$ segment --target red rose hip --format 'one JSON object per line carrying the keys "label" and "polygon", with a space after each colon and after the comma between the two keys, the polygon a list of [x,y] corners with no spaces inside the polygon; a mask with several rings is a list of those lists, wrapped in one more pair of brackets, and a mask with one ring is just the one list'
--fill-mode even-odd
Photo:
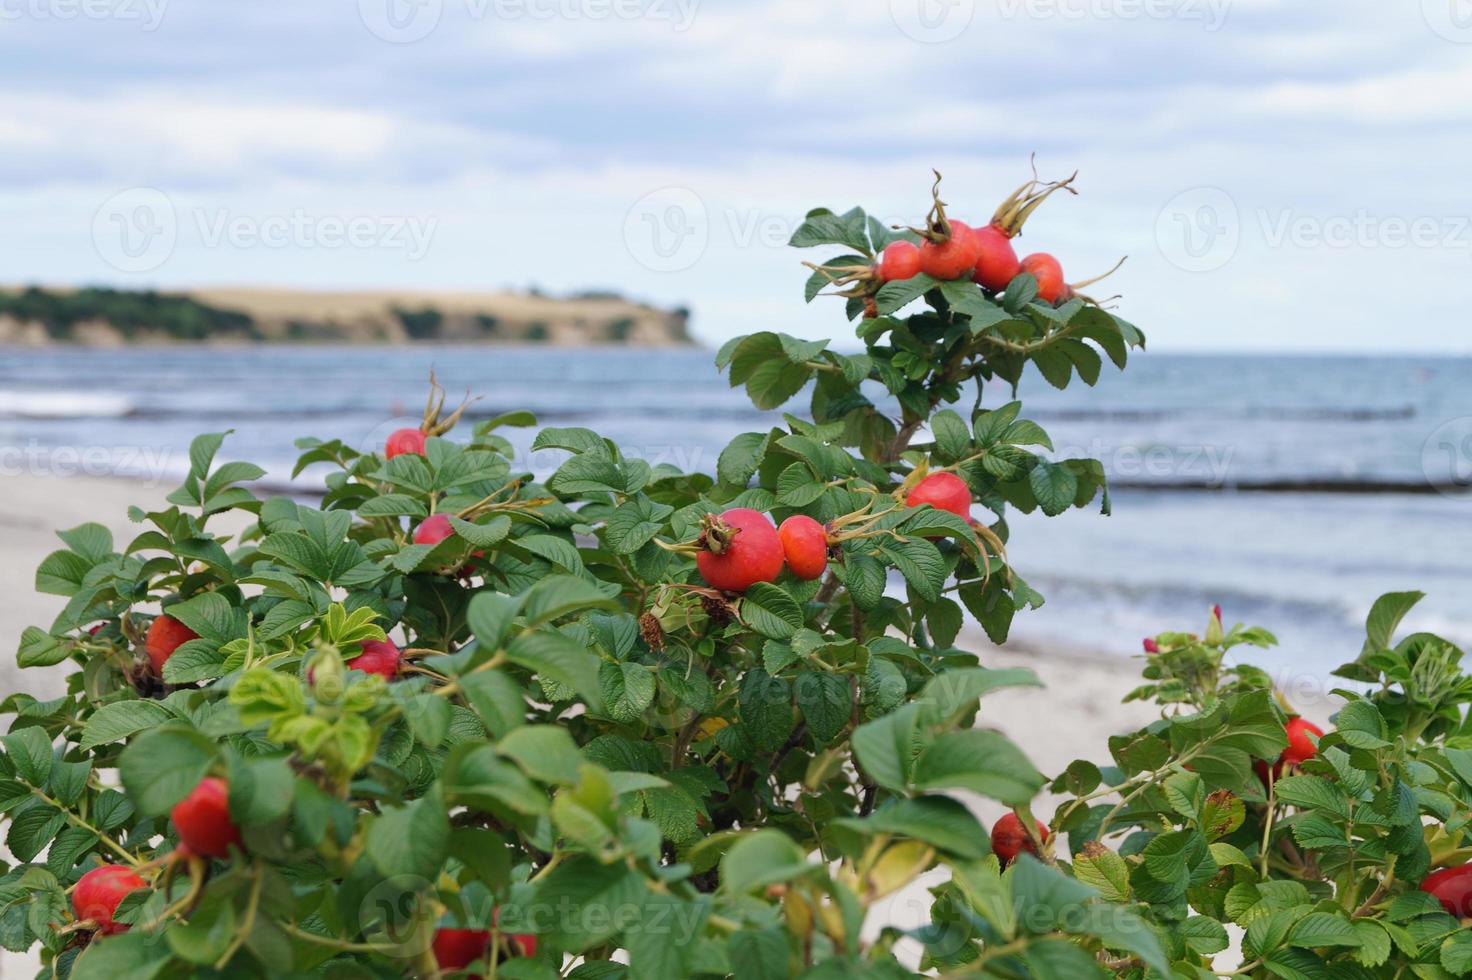
{"label": "red rose hip", "polygon": [[453,535],[454,531],[448,515],[443,513],[437,513],[431,515],[421,522],[414,532],[412,541],[416,544],[423,544],[436,545]]}
{"label": "red rose hip", "polygon": [[1010,239],[1005,231],[992,224],[973,230],[977,251],[973,281],[992,291],[1000,292],[1021,272],[1021,265]]}
{"label": "red rose hip", "polygon": [[776,529],[765,515],[749,508],[732,508],[713,520],[708,518],[703,547],[696,555],[697,567],[702,578],[714,588],[729,592],[744,592],[757,582],[773,582],[781,572],[784,561],[782,542]]}
{"label": "red rose hip", "polygon": [[401,660],[400,649],[391,641],[367,640],[362,643],[362,653],[350,660],[346,661],[346,668],[359,670],[369,674],[375,674],[391,681],[398,673]]}
{"label": "red rose hip", "polygon": [[239,829],[230,818],[228,803],[228,787],[224,780],[216,777],[205,777],[171,812],[171,819],[180,841],[196,854],[207,857],[222,858],[228,856],[230,845],[241,846],[241,837]]}
{"label": "red rose hip", "polygon": [[878,278],[885,282],[907,280],[914,277],[920,270],[920,254],[918,246],[907,240],[898,240],[887,245],[882,252],[878,268]]}
{"label": "red rose hip", "polygon": [[113,934],[126,931],[128,926],[115,922],[113,916],[124,897],[136,889],[147,887],[146,882],[130,868],[118,865],[105,865],[92,870],[83,875],[73,890],[71,898],[74,914],[78,920],[92,919],[104,934]]}
{"label": "red rose hip", "polygon": [[1023,258],[1020,263],[1022,271],[1032,274],[1037,282],[1039,298],[1049,303],[1055,303],[1063,294],[1065,286],[1061,265],[1055,257],[1047,253],[1034,253]]}
{"label": "red rose hip", "polygon": [[960,279],[972,271],[977,261],[977,245],[972,229],[963,222],[950,220],[950,237],[944,242],[925,240],[919,247],[920,271],[942,280]]}
{"label": "red rose hip", "polygon": [[782,522],[778,531],[787,565],[799,579],[810,580],[819,578],[827,568],[828,552],[827,536],[823,525],[813,518],[803,515],[793,515]]}
{"label": "red rose hip", "polygon": [[145,648],[154,674],[161,677],[165,662],[170,658],[177,648],[186,642],[198,638],[198,634],[178,620],[166,614],[156,617],[150,626],[145,641]]}
{"label": "red rose hip", "polygon": [[1427,876],[1421,883],[1419,889],[1437,898],[1447,912],[1459,918],[1466,918],[1472,915],[1472,864],[1440,869]]}
{"label": "red rose hip", "polygon": [[[1008,813],[998,820],[991,832],[992,849],[1004,867],[1017,857],[1023,850],[1037,856],[1036,846],[1028,835],[1019,817],[1014,813]],[[1046,827],[1039,820],[1036,824],[1039,838],[1046,843],[1050,836]]]}
{"label": "red rose hip", "polygon": [[386,440],[384,452],[386,458],[391,459],[399,455],[406,454],[424,455],[426,446],[426,435],[418,428],[405,428],[394,431]]}
{"label": "red rose hip", "polygon": [[490,949],[491,931],[481,929],[441,928],[436,930],[432,942],[432,949],[437,963],[441,970],[450,971],[463,969],[483,959]]}
{"label": "red rose hip", "polygon": [[964,480],[952,473],[938,471],[927,476],[910,490],[906,498],[906,505],[914,508],[928,503],[937,509],[951,512],[963,518],[969,517],[971,502],[971,492]]}
{"label": "red rose hip", "polygon": [[1315,738],[1322,737],[1323,731],[1317,726],[1301,718],[1295,717],[1289,721],[1285,727],[1285,733],[1288,739],[1288,745],[1280,757],[1280,763],[1299,765],[1317,754],[1317,747],[1314,741],[1310,739],[1310,734]]}

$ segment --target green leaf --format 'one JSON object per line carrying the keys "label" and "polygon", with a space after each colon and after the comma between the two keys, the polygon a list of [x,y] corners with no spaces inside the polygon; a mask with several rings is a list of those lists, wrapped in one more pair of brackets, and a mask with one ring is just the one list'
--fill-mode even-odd
{"label": "green leaf", "polygon": [[45,730],[37,726],[30,726],[0,737],[0,744],[4,745],[5,752],[18,775],[29,785],[36,788],[44,788],[51,772],[54,758],[54,749],[51,741]]}
{"label": "green leaf", "polygon": [[1042,683],[1033,671],[1026,668],[993,669],[976,667],[972,668],[954,668],[940,672],[928,682],[917,697],[915,702],[926,706],[929,716],[937,723],[952,721],[961,714],[974,708],[985,694],[998,689],[1018,686],[1041,687]]}
{"label": "green leaf", "polygon": [[778,830],[764,829],[741,836],[722,857],[720,864],[721,887],[726,891],[735,894],[745,894],[772,884],[788,881],[810,870],[803,850],[785,834]]}
{"label": "green leaf", "polygon": [[1069,468],[1041,459],[1029,474],[1029,483],[1042,510],[1047,516],[1056,516],[1068,510],[1073,504],[1078,486],[1077,478]]}
{"label": "green leaf", "polygon": [[897,793],[904,793],[909,786],[911,772],[920,749],[919,728],[922,706],[912,703],[857,727],[851,739],[855,756],[868,774],[879,786]]}
{"label": "green leaf", "polygon": [[1424,597],[1424,593],[1411,591],[1384,594],[1375,601],[1367,617],[1366,626],[1367,636],[1362,655],[1368,655],[1392,647],[1394,633],[1406,614]]}
{"label": "green leaf", "polygon": [[980,860],[992,853],[987,830],[963,804],[946,796],[923,796],[912,799],[902,799],[883,806],[866,818],[841,818],[835,823],[866,834],[893,834],[920,840],[965,860]]}
{"label": "green leaf", "polygon": [[528,775],[542,782],[564,785],[570,785],[577,782],[583,757],[572,737],[565,728],[555,725],[525,725],[515,729],[502,739],[497,746],[498,752],[516,762]]}
{"label": "green leaf", "polygon": [[917,595],[929,603],[938,600],[948,574],[948,570],[944,559],[935,545],[925,540],[911,539],[881,547],[881,552],[901,573]]}
{"label": "green leaf", "polygon": [[437,785],[429,794],[404,806],[385,808],[368,829],[365,852],[384,876],[406,875],[423,879],[427,887],[435,881],[448,851],[450,824],[443,797]]}
{"label": "green leaf", "polygon": [[75,961],[70,976],[72,980],[152,980],[171,964],[172,956],[168,943],[160,943],[157,936],[138,930],[109,937],[104,941],[91,943]]}
{"label": "green leaf", "polygon": [[721,483],[738,487],[745,487],[755,473],[768,447],[770,435],[766,433],[744,433],[735,437],[720,454],[717,463],[717,476]]}
{"label": "green leaf", "polygon": [[640,717],[652,704],[656,689],[655,675],[642,664],[629,662],[613,663],[603,662],[599,668],[599,682],[605,709],[609,717],[621,723],[631,723]]}
{"label": "green leaf", "polygon": [[790,637],[805,624],[801,606],[782,588],[771,583],[759,582],[752,585],[740,602],[739,610],[742,621],[756,632],[773,639],[784,640]]}
{"label": "green leaf", "polygon": [[297,778],[285,755],[232,760],[229,773],[229,804],[231,814],[237,824],[246,827],[270,823],[283,817],[291,809],[294,793],[293,787]]}
{"label": "green leaf", "polygon": [[806,724],[807,732],[819,748],[827,746],[847,724],[852,710],[853,700],[849,681],[845,676],[821,671],[806,671],[798,675],[794,688],[798,708]]}
{"label": "green leaf", "polygon": [[943,734],[934,740],[921,754],[916,763],[914,777],[916,787],[923,790],[944,789],[964,789],[983,794],[1011,806],[1027,803],[1041,788],[1045,781],[1018,747],[1000,733],[986,730],[969,730]]}
{"label": "green leaf", "polygon": [[461,678],[460,684],[472,708],[491,734],[497,738],[502,738],[513,729],[525,723],[527,706],[523,689],[504,672],[498,668],[474,672]]}
{"label": "green leaf", "polygon": [[1107,901],[1124,903],[1130,898],[1129,866],[1123,857],[1113,851],[1101,848],[1096,854],[1086,850],[1074,858],[1073,869],[1075,877],[1082,882],[1098,890]]}
{"label": "green leaf", "polygon": [[28,627],[23,631],[17,655],[17,662],[20,667],[38,667],[51,666],[66,660],[73,651],[74,646],[35,627]]}
{"label": "green leaf", "polygon": [[219,751],[214,741],[196,730],[175,726],[166,726],[144,732],[125,748],[119,759],[119,773],[125,790],[144,816],[159,816],[167,812],[197,786],[213,765]]}
{"label": "green leaf", "polygon": [[574,612],[597,609],[620,611],[621,607],[597,585],[586,579],[569,575],[550,575],[540,580],[525,595],[521,609],[530,628],[556,620]]}
{"label": "green leaf", "polygon": [[1314,948],[1336,946],[1359,947],[1361,941],[1351,922],[1341,915],[1323,912],[1311,912],[1299,921],[1289,932],[1288,941],[1291,945],[1302,948]]}
{"label": "green leaf", "polygon": [[81,752],[90,752],[98,746],[131,736],[149,728],[157,728],[174,715],[156,700],[119,700],[94,711],[82,731]]}
{"label": "green leaf", "polygon": [[749,670],[742,678],[738,696],[741,720],[744,727],[761,749],[771,752],[781,747],[795,726],[792,708],[792,693],[790,684],[784,679],[770,676],[761,668]]}
{"label": "green leaf", "polygon": [[942,410],[930,418],[930,425],[935,439],[936,447],[947,461],[953,461],[961,458],[966,454],[971,442],[971,430],[958,414],[950,410]]}
{"label": "green leaf", "polygon": [[510,661],[577,692],[597,711],[602,711],[601,692],[599,681],[599,657],[562,633],[544,630],[539,630],[522,634],[512,641],[506,652]]}

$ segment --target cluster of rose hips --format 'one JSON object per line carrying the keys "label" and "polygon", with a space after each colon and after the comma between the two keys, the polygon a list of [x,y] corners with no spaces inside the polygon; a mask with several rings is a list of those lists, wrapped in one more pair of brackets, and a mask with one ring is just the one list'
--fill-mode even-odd
{"label": "cluster of rose hips", "polygon": [[[227,782],[213,775],[205,778],[171,810],[170,819],[181,846],[167,860],[201,861],[210,858],[227,858],[232,849],[244,851],[241,833],[229,814]],[[102,865],[85,873],[72,891],[72,906],[77,921],[89,920],[100,933],[107,935],[128,931],[128,926],[116,920],[117,910],[127,894],[150,885],[135,869],[120,865]],[[440,969],[448,971],[464,968],[483,959],[490,950],[493,934],[487,929],[438,928],[431,945]],[[524,958],[536,955],[537,937],[532,934],[512,934],[508,936],[512,949]],[[493,911],[493,925],[499,917],[498,908]]]}
{"label": "cluster of rose hips", "polygon": [[[811,581],[823,575],[834,543],[827,527],[807,515],[791,515],[777,528],[763,513],[747,508],[732,508],[708,520],[696,546],[695,556],[698,572],[709,586],[727,593],[743,593],[758,582],[774,582],[786,567],[798,578]],[[961,478],[947,471],[929,473],[908,492],[904,502],[910,507],[929,505],[970,520],[971,490]]]}
{"label": "cluster of rose hips", "polygon": [[1048,252],[1035,252],[1019,259],[1012,243],[1031,214],[1053,193],[1060,190],[1077,193],[1071,185],[1077,174],[1060,181],[1042,182],[1035,177],[1017,189],[999,206],[986,226],[975,226],[947,216],[945,203],[939,199],[940,176],[937,172],[932,205],[925,227],[909,229],[919,241],[900,239],[887,244],[873,267],[822,267],[836,285],[859,283],[855,290],[844,295],[869,296],[885,283],[909,280],[921,273],[942,281],[970,279],[992,293],[1003,292],[1018,274],[1028,273],[1037,281],[1037,297],[1050,304],[1076,297],[1094,302],[1076,291],[1102,279],[1115,270],[1075,284],[1066,283],[1060,261]]}

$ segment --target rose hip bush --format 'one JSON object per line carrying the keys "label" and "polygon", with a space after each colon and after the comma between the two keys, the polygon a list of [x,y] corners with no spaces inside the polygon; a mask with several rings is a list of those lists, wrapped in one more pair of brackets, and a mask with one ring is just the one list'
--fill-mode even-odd
{"label": "rose hip bush", "polygon": [[[257,496],[258,466],[216,460],[223,434],[196,439],[186,482],[121,545],[96,523],[67,530],[37,574],[37,588],[69,600],[56,622],[21,637],[20,665],[72,668],[62,698],[7,697],[11,732],[0,740],[0,804],[15,865],[0,876],[0,945],[41,950],[43,975],[79,978],[476,976],[513,978],[900,977],[923,973],[1005,977],[1214,976],[1212,959],[1241,925],[1239,976],[1440,976],[1472,971],[1472,946],[1456,918],[1472,910],[1472,879],[1461,875],[1472,779],[1458,650],[1427,634],[1391,641],[1412,594],[1376,604],[1364,652],[1341,672],[1358,685],[1329,733],[1292,720],[1260,670],[1223,663],[1232,646],[1271,644],[1270,634],[1211,620],[1203,634],[1167,633],[1146,641],[1145,684],[1130,696],[1160,703],[1161,719],[1048,780],[1009,739],[985,727],[982,698],[1037,679],[957,645],[967,611],[999,643],[1018,612],[1041,604],[1006,552],[1008,509],[1055,514],[1109,500],[1098,461],[1054,458],[1047,434],[1013,402],[985,403],[997,378],[1016,389],[1029,362],[1052,385],[1097,381],[1105,356],[1122,369],[1141,332],[1064,284],[1058,260],[1019,262],[1010,243],[1029,214],[1070,181],[1026,183],[981,227],[950,220],[937,195],[924,228],[892,230],[861,212],[811,211],[792,244],[843,250],[812,270],[806,297],[839,291],[865,348],[857,355],[769,331],[727,343],[717,363],[764,410],[811,389],[810,416],[735,438],[709,474],[648,465],[586,428],[542,428],[534,443],[565,458],[544,483],[518,468],[502,427],[534,425],[527,413],[467,422],[435,387],[423,424],[366,453],[339,441],[304,440],[297,472],[325,470],[320,500]],[[895,895],[908,887],[929,905],[919,924],[896,921]],[[966,803],[975,793],[1012,811],[989,833]]]}

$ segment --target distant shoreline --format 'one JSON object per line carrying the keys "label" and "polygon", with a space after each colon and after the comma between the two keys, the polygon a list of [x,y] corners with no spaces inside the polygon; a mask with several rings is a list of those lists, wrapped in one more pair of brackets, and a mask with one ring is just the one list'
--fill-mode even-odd
{"label": "distant shoreline", "polygon": [[267,343],[380,345],[489,344],[571,348],[609,346],[678,347],[694,345],[688,331],[689,311],[683,308],[661,309],[608,292],[593,291],[557,297],[535,292],[318,291],[256,288],[212,288],[182,291],[122,290],[104,287],[56,288],[29,285],[0,288],[0,346],[33,348],[59,346],[102,348],[191,345],[241,346]]}

